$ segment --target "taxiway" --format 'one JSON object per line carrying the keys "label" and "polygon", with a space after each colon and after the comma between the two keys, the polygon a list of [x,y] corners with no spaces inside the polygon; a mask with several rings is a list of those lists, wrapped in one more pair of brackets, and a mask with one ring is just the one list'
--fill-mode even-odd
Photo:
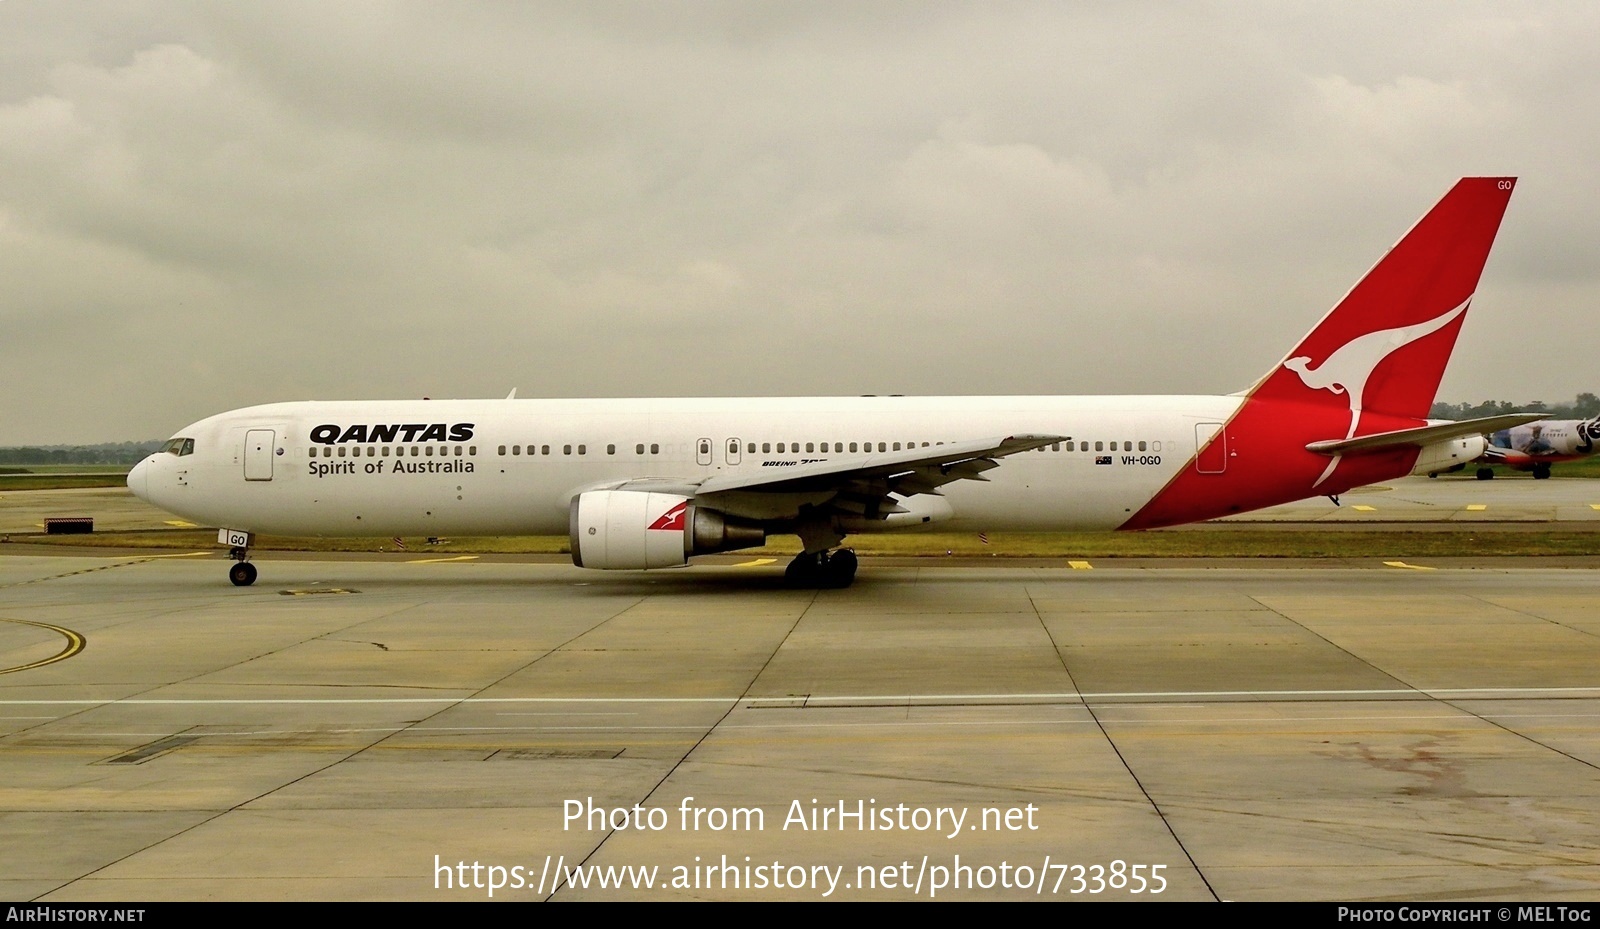
{"label": "taxiway", "polygon": [[[416,557],[403,562],[262,555],[263,580],[251,589],[229,587],[212,555],[0,556],[0,896],[13,900],[484,899],[543,899],[1057,899],[1592,900],[1600,890],[1600,622],[1595,571],[1531,559],[1484,559],[1467,566],[1380,563],[1210,567],[1195,561],[1049,567],[867,564],[850,590],[785,590],[779,566],[705,566],[646,574],[599,575],[559,564]],[[864,814],[821,830],[796,827],[794,806]],[[966,811],[961,828],[918,828],[917,812]],[[851,828],[904,807],[888,828]],[[633,827],[633,809],[663,826]]]}

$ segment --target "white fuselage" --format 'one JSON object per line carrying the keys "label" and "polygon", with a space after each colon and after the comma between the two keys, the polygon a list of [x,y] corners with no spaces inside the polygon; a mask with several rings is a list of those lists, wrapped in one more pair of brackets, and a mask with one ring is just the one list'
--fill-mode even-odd
{"label": "white fuselage", "polygon": [[[866,453],[1024,433],[1061,436],[1068,441],[1008,457],[982,481],[963,480],[942,487],[940,527],[997,530],[1110,529],[1123,524],[1195,458],[1197,449],[1240,407],[1241,397],[904,397],[290,402],[246,408],[203,419],[178,434],[193,441],[192,454],[153,454],[130,474],[130,486],[144,499],[195,522],[257,533],[338,536],[562,534],[568,531],[570,501],[579,493],[631,480],[697,481],[714,476],[777,472],[807,462],[860,457]],[[416,428],[373,437],[348,433],[349,424]]]}

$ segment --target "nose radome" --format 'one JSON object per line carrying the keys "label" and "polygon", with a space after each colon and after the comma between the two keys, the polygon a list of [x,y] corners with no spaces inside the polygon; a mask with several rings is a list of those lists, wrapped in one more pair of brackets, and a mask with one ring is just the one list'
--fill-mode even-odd
{"label": "nose radome", "polygon": [[139,499],[148,501],[147,494],[148,472],[149,459],[145,459],[134,466],[130,471],[127,478],[127,484],[131,492]]}

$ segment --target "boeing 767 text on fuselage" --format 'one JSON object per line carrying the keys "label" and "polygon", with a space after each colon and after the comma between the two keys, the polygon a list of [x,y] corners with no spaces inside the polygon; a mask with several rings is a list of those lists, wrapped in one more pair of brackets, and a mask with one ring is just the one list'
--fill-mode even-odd
{"label": "boeing 767 text on fuselage", "polygon": [[1290,352],[1245,392],[1228,396],[767,398],[287,402],[229,411],[191,424],[131,471],[128,484],[139,497],[192,521],[217,526],[235,561],[229,577],[242,586],[257,578],[248,556],[256,533],[303,536],[512,535],[569,533],[574,564],[604,570],[683,566],[693,556],[761,545],[770,534],[797,534],[805,549],[787,568],[798,585],[845,586],[855,577],[856,557],[838,546],[848,534],[932,527],[974,530],[1144,529],[1198,521],[1466,463],[1484,453],[1484,434],[1538,418],[1514,414],[1455,424],[1426,419],[1514,185],[1512,178],[1466,178],[1457,183]]}

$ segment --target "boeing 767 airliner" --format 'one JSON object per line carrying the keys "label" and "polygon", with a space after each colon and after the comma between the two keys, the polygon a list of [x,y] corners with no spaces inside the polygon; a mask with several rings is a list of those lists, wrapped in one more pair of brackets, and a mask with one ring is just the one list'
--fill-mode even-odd
{"label": "boeing 767 airliner", "polygon": [[573,563],[591,569],[645,569],[682,566],[693,556],[761,545],[770,534],[795,534],[805,549],[787,568],[790,581],[805,586],[846,586],[857,572],[856,555],[838,547],[847,534],[933,527],[969,530],[1145,529],[1203,520],[1462,464],[1485,452],[1483,435],[1536,419],[1537,413],[1446,424],[1426,419],[1514,185],[1512,177],[1461,179],[1298,344],[1246,391],[1230,396],[752,398],[285,402],[225,412],[190,425],[130,472],[128,486],[141,498],[192,521],[217,527],[234,561],[229,578],[242,587],[257,579],[248,555],[256,534],[375,537],[570,534]]}

